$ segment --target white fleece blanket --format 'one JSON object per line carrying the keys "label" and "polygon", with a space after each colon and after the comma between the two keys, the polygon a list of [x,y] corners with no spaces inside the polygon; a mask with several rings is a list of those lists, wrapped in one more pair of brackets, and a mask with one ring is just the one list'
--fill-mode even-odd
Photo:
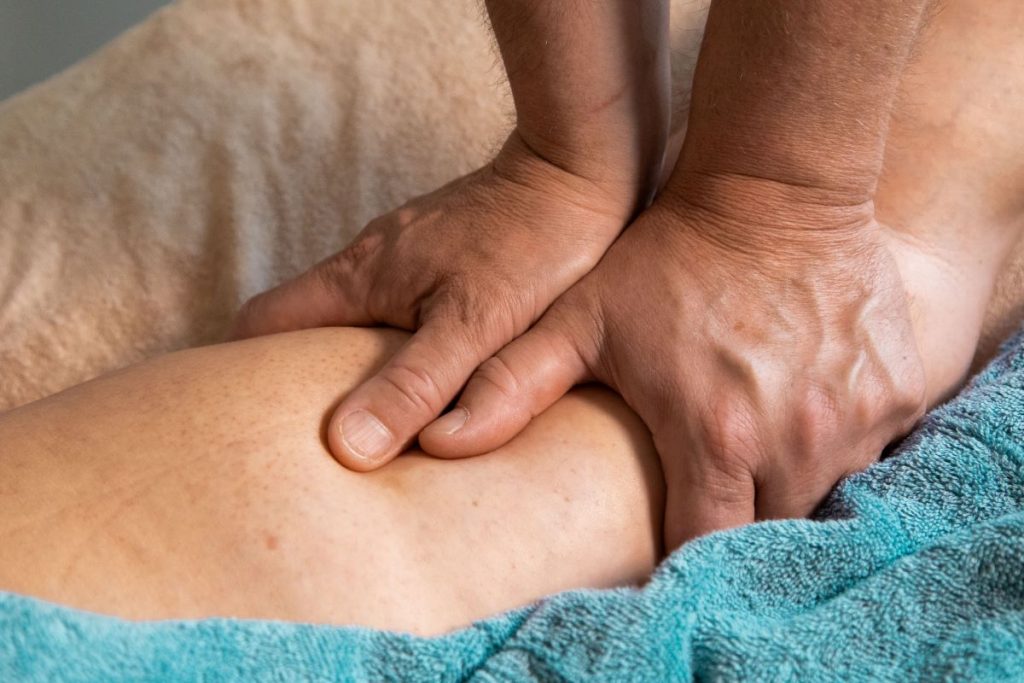
{"label": "white fleece blanket", "polygon": [[[218,339],[243,299],[294,274],[341,247],[372,217],[483,163],[506,134],[511,118],[510,100],[478,0],[181,0],[57,77],[0,104],[0,410],[21,404],[156,353]],[[707,2],[675,0],[673,10],[674,76],[680,96],[687,92]],[[985,352],[1023,313],[1024,259],[1018,258],[1005,274],[986,326]]]}

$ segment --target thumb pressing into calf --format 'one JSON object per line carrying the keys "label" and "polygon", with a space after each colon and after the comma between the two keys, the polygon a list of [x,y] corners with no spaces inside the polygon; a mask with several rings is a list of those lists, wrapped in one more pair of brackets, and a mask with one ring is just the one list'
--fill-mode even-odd
{"label": "thumb pressing into calf", "polygon": [[352,391],[336,409],[328,429],[328,443],[335,458],[347,468],[359,471],[374,470],[389,462],[410,445],[422,428],[436,418],[454,397],[472,372],[500,343],[481,347],[478,341],[482,336],[461,327],[453,327],[440,316],[429,319],[378,372]]}
{"label": "thumb pressing into calf", "polygon": [[502,446],[523,430],[533,418],[548,408],[576,384],[586,380],[588,376],[586,365],[572,342],[552,325],[542,320],[537,326],[509,344],[479,367],[469,380],[455,408],[426,427],[419,435],[420,446],[427,452],[437,457],[456,458],[483,454]]}

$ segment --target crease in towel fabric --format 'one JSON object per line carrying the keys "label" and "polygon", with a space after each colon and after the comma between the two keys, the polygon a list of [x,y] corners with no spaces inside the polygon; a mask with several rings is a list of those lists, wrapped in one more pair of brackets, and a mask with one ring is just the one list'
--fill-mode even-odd
{"label": "crease in towel fabric", "polygon": [[1000,354],[956,399],[932,412],[891,457],[839,484],[816,519],[766,522],[705,537],[670,555],[645,589],[567,592],[443,637],[427,639],[377,631],[259,621],[214,620],[136,623],[77,611],[12,594],[0,594],[0,677],[4,680],[347,680],[478,681],[557,680],[860,681],[1024,681],[1024,333],[1018,333]]}

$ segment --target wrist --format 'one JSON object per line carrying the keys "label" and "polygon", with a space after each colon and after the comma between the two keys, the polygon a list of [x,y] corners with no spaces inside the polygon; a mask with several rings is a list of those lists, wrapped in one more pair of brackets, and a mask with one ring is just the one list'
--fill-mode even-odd
{"label": "wrist", "polygon": [[669,48],[669,3],[659,0],[610,0],[602,2],[581,2],[561,0],[487,0],[486,4],[509,81],[516,114],[515,137],[541,159],[608,192],[627,190],[632,214],[649,204],[657,187],[671,115],[671,86]]}
{"label": "wrist", "polygon": [[642,130],[635,127],[635,121],[616,125],[591,126],[587,129],[577,129],[576,139],[556,140],[525,125],[517,125],[505,146],[522,147],[528,154],[587,182],[597,190],[618,202],[628,205],[629,215],[636,214],[650,204],[657,191],[667,144],[667,130],[657,126]]}
{"label": "wrist", "polygon": [[714,127],[694,121],[689,129],[673,176],[686,180],[719,178],[726,182],[749,180],[751,187],[762,187],[770,194],[792,195],[794,199],[834,206],[849,206],[865,203],[873,198],[882,162],[881,151],[846,143],[841,136],[806,137],[773,131],[769,121],[761,125],[753,122],[735,123],[724,127]]}
{"label": "wrist", "polygon": [[613,145],[604,146],[596,145],[589,149],[580,149],[569,145],[552,143],[517,126],[510,134],[492,163],[495,173],[515,182],[563,192],[566,199],[600,204],[607,211],[621,216],[623,223],[648,204],[654,195],[661,169],[661,160],[664,154],[664,141],[654,139],[646,150],[618,150]]}
{"label": "wrist", "polygon": [[792,247],[799,251],[810,245],[823,243],[854,244],[868,237],[873,240],[877,231],[873,203],[870,196],[860,196],[842,191],[735,173],[699,171],[677,168],[658,201],[674,213],[686,227],[735,252],[757,252],[761,247],[780,250]]}
{"label": "wrist", "polygon": [[910,52],[932,0],[887,1],[873,0],[861,4],[839,3],[822,0],[795,0],[790,3],[739,3],[712,1],[695,74],[683,162],[692,170],[712,174],[753,176],[792,185],[808,186],[850,196],[844,202],[870,199],[880,173],[893,101]]}

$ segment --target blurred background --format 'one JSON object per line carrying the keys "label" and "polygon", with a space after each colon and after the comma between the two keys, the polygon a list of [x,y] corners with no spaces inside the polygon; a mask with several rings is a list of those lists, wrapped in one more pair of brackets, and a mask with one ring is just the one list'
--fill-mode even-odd
{"label": "blurred background", "polygon": [[89,54],[126,29],[142,20],[154,10],[167,3],[167,0],[0,0],[0,99],[4,99],[56,73]]}

